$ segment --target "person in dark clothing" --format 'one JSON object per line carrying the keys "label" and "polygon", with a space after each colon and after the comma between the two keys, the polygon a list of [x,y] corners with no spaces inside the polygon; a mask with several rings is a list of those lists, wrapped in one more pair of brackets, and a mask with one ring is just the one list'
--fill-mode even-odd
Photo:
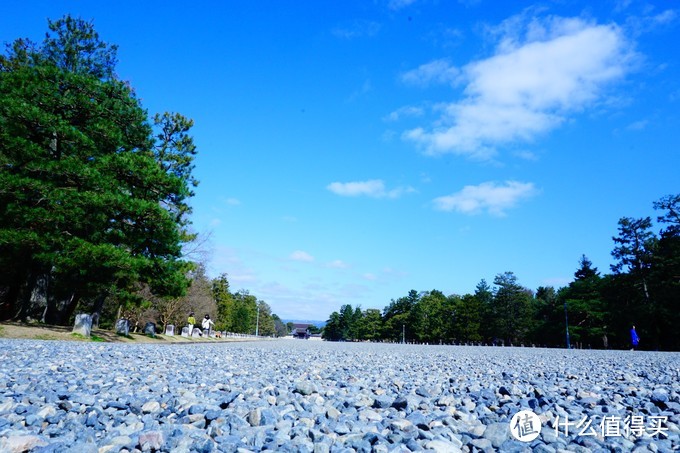
{"label": "person in dark clothing", "polygon": [[632,346],[631,350],[636,350],[638,347],[640,339],[637,333],[634,325],[633,325],[630,331],[631,340],[631,344]]}

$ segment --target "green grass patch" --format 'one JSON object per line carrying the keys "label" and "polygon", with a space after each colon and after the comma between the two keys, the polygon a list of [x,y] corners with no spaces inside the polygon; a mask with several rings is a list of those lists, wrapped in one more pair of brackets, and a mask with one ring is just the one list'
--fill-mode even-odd
{"label": "green grass patch", "polygon": [[0,337],[4,337],[4,327],[2,326],[0,326]]}
{"label": "green grass patch", "polygon": [[40,334],[35,336],[35,339],[40,340],[58,340],[58,338],[56,336],[48,334]]}
{"label": "green grass patch", "polygon": [[72,333],[71,336],[76,339],[82,341],[104,342],[107,341],[103,338],[98,336],[93,334],[92,333],[90,337],[87,337],[81,334],[77,333]]}

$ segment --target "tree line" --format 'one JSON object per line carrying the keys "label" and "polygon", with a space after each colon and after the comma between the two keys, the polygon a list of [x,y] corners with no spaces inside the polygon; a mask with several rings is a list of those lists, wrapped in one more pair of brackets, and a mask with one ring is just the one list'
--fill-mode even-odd
{"label": "tree line", "polygon": [[534,291],[521,285],[513,272],[506,272],[496,275],[491,286],[482,278],[473,294],[447,295],[438,290],[419,292],[412,289],[407,295],[391,301],[384,309],[363,309],[346,304],[330,315],[323,332],[323,338],[333,341],[368,341],[413,342],[434,344],[471,343],[596,348],[629,348],[629,332],[634,324],[641,338],[641,348],[655,350],[680,350],[680,217],[680,195],[668,195],[653,203],[653,208],[661,213],[656,219],[662,229],[656,235],[651,217],[636,218],[622,217],[618,223],[618,235],[612,238],[615,246],[611,253],[615,261],[608,274],[602,275],[585,255],[581,256],[572,282],[562,288],[540,287]]}
{"label": "tree line", "polygon": [[149,321],[156,323],[163,329],[168,325],[179,327],[187,325],[189,313],[194,313],[198,324],[206,314],[215,322],[214,330],[253,335],[257,334],[261,336],[287,336],[292,330],[292,323],[284,323],[279,316],[273,313],[269,304],[253,295],[247,289],[241,289],[235,292],[231,292],[226,272],[212,279],[207,276],[203,264],[194,264],[194,268],[188,273],[189,285],[185,294],[180,297],[166,297],[154,295],[147,291],[142,294],[142,303],[130,305],[116,312],[116,304],[109,304],[102,315],[101,328],[111,328],[115,320],[121,317],[130,321],[132,326],[140,329]]}
{"label": "tree line", "polygon": [[48,23],[48,32],[41,44],[22,37],[7,45],[0,59],[0,320],[38,320],[49,324],[70,325],[75,312],[94,313],[102,325],[110,325],[123,315],[137,323],[150,319],[162,324],[186,325],[188,311],[212,315],[217,327],[235,332],[271,335],[286,330],[267,304],[243,290],[231,294],[225,275],[210,281],[202,265],[187,258],[186,249],[198,236],[190,231],[190,200],[198,183],[193,174],[196,147],[190,133],[193,121],[176,112],[148,115],[130,84],[116,76],[117,47],[101,40],[92,23],[68,16]]}

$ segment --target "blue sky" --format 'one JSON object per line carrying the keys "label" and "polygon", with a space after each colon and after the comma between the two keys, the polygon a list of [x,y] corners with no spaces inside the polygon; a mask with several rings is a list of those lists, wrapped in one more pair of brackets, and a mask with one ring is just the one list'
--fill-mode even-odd
{"label": "blue sky", "polygon": [[346,303],[365,308],[382,308],[411,289],[470,294],[480,281],[511,270],[526,288],[570,283],[583,253],[604,273],[608,272],[619,217],[656,216],[651,202],[679,191],[680,148],[680,8],[676,3],[627,0],[592,2],[562,0],[537,2],[402,0],[295,2],[291,1],[195,2],[43,2],[6,0],[0,4],[0,42],[25,36],[40,41],[46,30],[46,19],[69,14],[92,20],[104,41],[119,44],[119,76],[132,84],[149,113],[177,111],[195,120],[193,132],[199,152],[195,173],[200,182],[194,202],[193,226],[208,239],[210,276],[227,272],[232,290],[245,289],[265,301],[284,319],[323,319]]}

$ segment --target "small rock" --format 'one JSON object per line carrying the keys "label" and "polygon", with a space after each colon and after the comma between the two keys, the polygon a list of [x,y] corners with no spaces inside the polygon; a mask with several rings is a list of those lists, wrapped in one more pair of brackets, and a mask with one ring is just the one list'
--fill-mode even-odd
{"label": "small rock", "polygon": [[359,413],[359,417],[361,420],[365,420],[370,422],[373,421],[377,422],[382,421],[383,417],[377,412],[373,410],[369,409],[366,409],[360,412]]}
{"label": "small rock", "polygon": [[379,396],[375,398],[372,406],[373,408],[384,409],[388,408],[392,406],[393,400],[390,398],[386,396]]}
{"label": "small rock", "polygon": [[388,426],[392,429],[397,431],[412,432],[417,429],[411,422],[405,419],[397,419],[399,420],[394,420],[390,422]]}
{"label": "small rock", "polygon": [[145,413],[151,413],[160,412],[161,408],[160,404],[156,401],[150,401],[145,403],[142,407],[142,412]]}
{"label": "small rock", "polygon": [[156,450],[160,450],[165,442],[163,433],[159,431],[148,431],[139,434],[139,445],[142,451]]}
{"label": "small rock", "polygon": [[247,419],[248,421],[251,426],[260,426],[261,420],[261,408],[255,408],[249,412]]}
{"label": "small rock", "polygon": [[295,385],[294,392],[307,396],[313,393],[317,393],[317,389],[315,385],[308,381],[298,381]]}
{"label": "small rock", "polygon": [[456,444],[442,440],[431,440],[425,443],[425,447],[430,450],[434,451],[438,453],[457,453],[462,451]]}
{"label": "small rock", "polygon": [[473,446],[477,448],[482,450],[491,449],[492,447],[492,442],[488,439],[484,438],[480,438],[478,439],[472,439],[469,443]]}
{"label": "small rock", "polygon": [[393,403],[392,402],[392,407],[398,410],[404,410],[408,407],[408,403],[407,399],[403,397],[398,397],[400,398],[395,399]]}
{"label": "small rock", "polygon": [[21,453],[29,451],[37,447],[43,447],[48,445],[48,441],[41,436],[33,435],[10,435],[9,437],[0,439],[0,451],[10,453]]}
{"label": "small rock", "polygon": [[486,439],[490,440],[492,444],[495,448],[499,448],[509,437],[509,423],[492,423],[486,427],[483,435]]}
{"label": "small rock", "polygon": [[337,420],[340,415],[340,411],[333,407],[329,407],[326,412],[326,414],[327,418]]}

